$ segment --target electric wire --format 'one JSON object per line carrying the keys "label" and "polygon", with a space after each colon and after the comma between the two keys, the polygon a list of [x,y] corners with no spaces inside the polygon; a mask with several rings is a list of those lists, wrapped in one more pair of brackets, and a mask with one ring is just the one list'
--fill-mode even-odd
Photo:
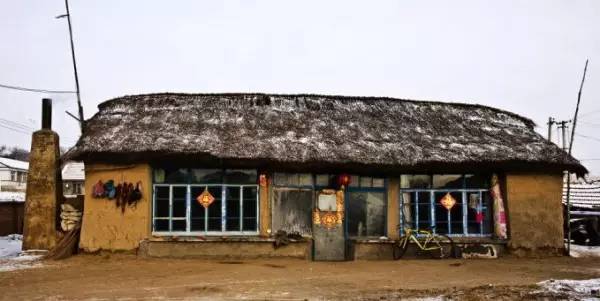
{"label": "electric wire", "polygon": [[35,88],[31,88],[16,86],[8,85],[4,84],[0,84],[0,88],[10,89],[28,92],[43,93],[48,93],[69,94],[73,94],[77,93],[75,91],[57,90],[39,89]]}

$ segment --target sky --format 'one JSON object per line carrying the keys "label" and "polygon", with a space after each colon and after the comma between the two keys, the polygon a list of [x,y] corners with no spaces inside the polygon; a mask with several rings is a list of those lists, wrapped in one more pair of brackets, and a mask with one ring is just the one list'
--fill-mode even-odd
{"label": "sky", "polygon": [[[305,93],[392,97],[413,99],[477,103],[512,111],[532,119],[538,124],[537,131],[546,137],[548,116],[562,121],[572,119],[586,58],[590,61],[581,101],[580,117],[574,142],[573,153],[593,174],[600,175],[600,0],[474,1],[165,1],[70,0],[70,6],[82,101],[86,119],[94,115],[100,102],[123,95],[157,92],[238,92]],[[75,90],[66,19],[54,19],[65,12],[63,0],[0,0],[0,84],[52,90]],[[48,96],[54,100],[53,127],[61,136],[61,146],[73,146],[79,135],[78,123],[64,112],[77,113],[75,94],[32,93],[0,88],[0,144],[30,148],[31,131],[40,127],[41,99]]]}

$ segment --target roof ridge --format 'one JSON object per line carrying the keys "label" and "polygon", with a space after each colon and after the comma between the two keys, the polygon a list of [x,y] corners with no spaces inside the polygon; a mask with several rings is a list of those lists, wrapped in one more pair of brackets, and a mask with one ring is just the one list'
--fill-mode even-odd
{"label": "roof ridge", "polygon": [[506,110],[486,105],[453,101],[425,100],[420,100],[404,98],[398,98],[386,96],[354,96],[329,94],[293,93],[289,94],[283,93],[246,92],[231,92],[209,93],[196,93],[174,92],[157,92],[153,93],[131,94],[115,97],[102,102],[98,106],[99,111],[110,104],[110,103],[121,100],[140,97],[157,96],[184,96],[188,97],[193,96],[263,96],[286,97],[318,97],[330,99],[335,99],[361,101],[398,101],[425,104],[441,105],[487,109],[500,113],[506,114],[522,121],[530,128],[535,128],[536,124],[532,119]]}

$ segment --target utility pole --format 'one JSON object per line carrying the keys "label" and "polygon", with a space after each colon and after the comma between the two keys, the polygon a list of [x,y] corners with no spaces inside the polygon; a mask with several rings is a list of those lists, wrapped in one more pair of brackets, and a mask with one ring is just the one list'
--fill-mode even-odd
{"label": "utility pole", "polygon": [[[582,90],[586,75],[589,60],[586,61],[580,86],[577,99],[577,103],[576,108],[573,119],[574,121],[571,135],[571,139],[568,150],[568,154],[571,155],[572,153],[573,141],[575,134],[575,129],[577,121],[580,105]],[[567,202],[566,206],[567,214],[567,232],[568,230],[567,239],[567,255],[570,256],[571,244],[571,224],[570,222],[571,214],[570,193],[571,189],[570,174],[567,170]]]}
{"label": "utility pole", "polygon": [[73,36],[70,15],[68,0],[65,0],[66,14],[60,15],[55,18],[61,18],[66,17],[68,21],[69,34],[70,38],[70,44],[74,73],[76,88],[76,92],[78,108],[79,122],[81,131],[83,134],[84,123],[84,119],[83,110],[81,102],[78,75],[75,54]]}
{"label": "utility pole", "polygon": [[561,121],[555,122],[557,125],[557,129],[561,130],[562,144],[562,148],[566,153],[567,149],[567,137],[568,123],[572,122],[570,121],[572,120],[565,120]]}
{"label": "utility pole", "polygon": [[553,117],[549,117],[548,124],[547,122],[548,126],[548,141],[552,141],[551,137],[551,133],[553,124],[557,123],[556,122],[554,118]]}

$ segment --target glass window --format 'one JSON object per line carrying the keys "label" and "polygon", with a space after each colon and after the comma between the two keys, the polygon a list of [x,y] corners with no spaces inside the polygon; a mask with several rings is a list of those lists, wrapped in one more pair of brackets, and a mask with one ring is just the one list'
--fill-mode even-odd
{"label": "glass window", "polygon": [[381,188],[385,187],[385,179],[381,178],[373,178],[373,183],[372,187],[377,188]]}
{"label": "glass window", "polygon": [[167,169],[163,169],[165,170],[165,178],[164,182],[167,183],[187,183],[188,171],[187,169],[181,168],[171,168]]}
{"label": "glass window", "polygon": [[332,178],[329,176],[331,175],[319,174],[321,175],[316,175],[316,181],[315,185],[318,186],[324,187],[328,187],[332,184]]}
{"label": "glass window", "polygon": [[257,184],[257,170],[243,170],[239,169],[235,170],[231,169],[225,171],[225,183],[230,184]]}
{"label": "glass window", "polygon": [[415,189],[430,188],[431,186],[431,176],[429,175],[402,175],[401,178],[401,188],[408,189]]}
{"label": "glass window", "polygon": [[16,182],[17,180],[17,172],[15,171],[11,171],[10,173],[11,177],[11,181]]}
{"label": "glass window", "polygon": [[385,235],[385,218],[386,210],[385,193],[381,192],[350,192],[348,195],[348,199],[346,204],[347,210],[347,223],[348,235],[352,237],[380,237]]}
{"label": "glass window", "polygon": [[351,175],[350,180],[349,187],[359,187],[360,185],[360,177],[356,175]]}
{"label": "glass window", "polygon": [[312,218],[313,196],[313,191],[308,189],[288,188],[279,187],[273,189],[272,227],[274,232],[281,230],[285,231],[289,233],[296,232],[302,235],[311,235],[312,231]]}
{"label": "glass window", "polygon": [[[254,184],[249,185],[214,183],[204,183],[202,184],[154,184],[153,213],[153,231],[169,234],[170,232],[185,233],[196,235],[200,233],[210,235],[219,235],[231,233],[235,235],[246,234],[257,234],[258,228],[258,185]],[[202,180],[210,182],[220,177],[221,170],[199,169],[184,170],[188,171],[194,181]],[[231,181],[246,181],[256,176],[256,172],[241,171],[237,170],[229,173]],[[215,200],[206,208],[199,203],[197,199],[206,190]],[[170,177],[167,171],[165,181]],[[174,174],[182,174],[180,171]]]}
{"label": "glass window", "polygon": [[372,178],[370,177],[362,177],[361,175],[360,180],[360,187],[362,187],[367,188],[372,186]]}
{"label": "glass window", "polygon": [[[401,204],[400,211],[402,228],[429,229],[434,225],[433,230],[437,233],[446,234],[455,236],[490,235],[492,222],[491,211],[491,203],[487,182],[489,177],[485,175],[433,175],[433,188],[414,188],[422,185],[423,181],[414,184],[414,176],[401,176]],[[447,209],[441,202],[446,195],[450,196],[453,201],[453,205]],[[424,175],[419,178],[425,179]]]}
{"label": "glass window", "polygon": [[206,184],[216,184],[223,183],[223,171],[219,169],[191,169],[191,183]]}
{"label": "glass window", "polygon": [[490,187],[490,178],[488,175],[474,174],[467,174],[469,175],[465,175],[465,188],[486,188]]}
{"label": "glass window", "polygon": [[464,187],[463,176],[461,175],[433,175],[433,188],[438,189],[455,188],[459,188],[459,189]]}

